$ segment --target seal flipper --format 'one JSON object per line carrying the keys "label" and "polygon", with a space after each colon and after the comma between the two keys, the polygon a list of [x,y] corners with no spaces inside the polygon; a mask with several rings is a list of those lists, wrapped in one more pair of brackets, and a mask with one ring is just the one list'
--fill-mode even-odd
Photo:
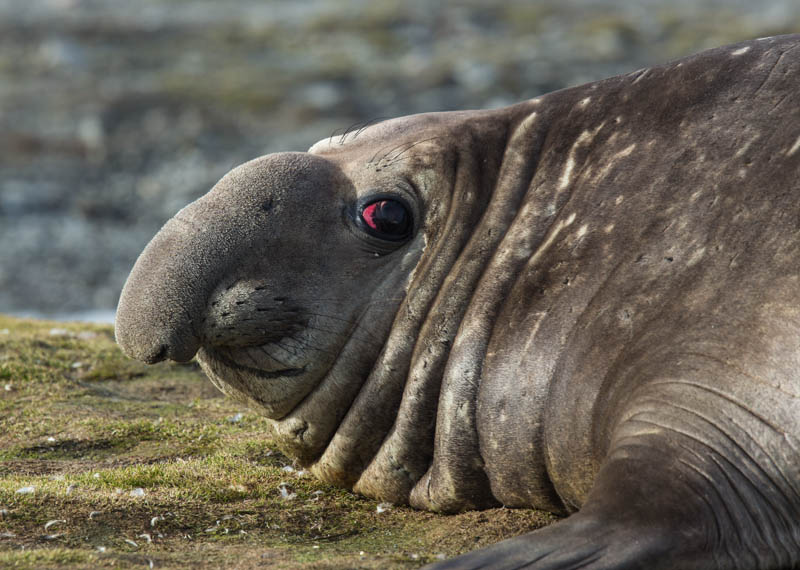
{"label": "seal flipper", "polygon": [[[799,446],[792,429],[797,416],[794,401],[773,400],[778,396],[760,385],[757,404],[738,387],[723,393],[718,375],[705,382],[694,379],[661,379],[647,383],[632,401],[614,433],[609,451],[581,511],[551,526],[432,566],[435,570],[484,568],[494,570],[641,569],[784,569],[800,567],[800,534],[792,527],[800,514],[800,491],[796,478]],[[760,407],[778,409],[768,424]]]}
{"label": "seal flipper", "polygon": [[529,569],[533,570],[602,569],[669,569],[696,570],[714,568],[704,551],[705,544],[698,533],[687,527],[685,515],[680,512],[687,506],[686,502],[676,501],[673,493],[666,497],[648,496],[635,481],[645,476],[652,485],[654,478],[665,477],[663,488],[667,487],[667,480],[674,486],[673,475],[667,475],[654,466],[637,465],[638,461],[620,461],[613,465],[607,465],[600,475],[609,485],[600,480],[582,510],[552,525],[440,563],[427,566],[429,570],[458,570],[477,569],[508,570]]}

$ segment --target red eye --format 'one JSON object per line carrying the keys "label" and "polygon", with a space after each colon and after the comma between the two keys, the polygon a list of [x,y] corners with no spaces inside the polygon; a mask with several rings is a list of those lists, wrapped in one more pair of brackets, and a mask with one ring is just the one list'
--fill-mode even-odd
{"label": "red eye", "polygon": [[364,206],[361,211],[361,219],[372,234],[382,239],[393,240],[400,240],[407,237],[411,229],[411,217],[406,207],[400,201],[389,199],[381,199]]}

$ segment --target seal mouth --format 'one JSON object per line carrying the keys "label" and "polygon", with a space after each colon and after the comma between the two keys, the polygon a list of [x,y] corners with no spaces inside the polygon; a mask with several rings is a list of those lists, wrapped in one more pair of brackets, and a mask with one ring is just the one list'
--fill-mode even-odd
{"label": "seal mouth", "polygon": [[225,394],[233,397],[239,401],[257,407],[270,419],[279,420],[292,411],[319,383],[320,377],[315,371],[312,363],[297,362],[297,366],[287,366],[281,363],[263,362],[256,358],[248,358],[253,363],[243,364],[241,360],[250,356],[247,352],[231,351],[202,347],[198,353],[198,361],[211,382]]}
{"label": "seal mouth", "polygon": [[224,366],[230,369],[251,374],[265,380],[299,376],[303,374],[307,371],[305,366],[299,368],[295,367],[290,367],[272,370],[267,370],[252,366],[248,366],[241,364],[229,356],[224,355],[220,351],[205,347],[202,347],[198,352],[198,358],[206,360],[210,363]]}

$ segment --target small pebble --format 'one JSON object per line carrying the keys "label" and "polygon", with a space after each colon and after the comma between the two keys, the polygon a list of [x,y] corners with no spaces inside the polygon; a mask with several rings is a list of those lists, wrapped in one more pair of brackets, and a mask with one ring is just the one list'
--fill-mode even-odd
{"label": "small pebble", "polygon": [[62,523],[66,523],[68,521],[61,519],[54,519],[56,520],[51,520],[46,523],[45,523],[44,527],[45,531],[49,530],[50,527],[56,524]]}
{"label": "small pebble", "polygon": [[52,328],[48,333],[52,336],[65,336],[69,335],[69,331],[65,329],[61,328]]}
{"label": "small pebble", "polygon": [[244,415],[243,413],[238,413],[228,418],[228,421],[232,423],[239,423],[243,419]]}
{"label": "small pebble", "polygon": [[145,495],[145,490],[142,488],[136,488],[132,490],[131,490],[129,494],[134,497],[141,497]]}
{"label": "small pebble", "polygon": [[47,439],[47,442],[51,443],[56,442],[56,440],[53,436],[49,436]]}
{"label": "small pebble", "polygon": [[125,542],[132,546],[136,548],[138,548],[138,544],[134,541],[129,539],[124,539]]}
{"label": "small pebble", "polygon": [[146,533],[144,533],[137,535],[137,538],[145,538],[147,542],[148,543],[152,543],[152,539],[151,535]]}
{"label": "small pebble", "polygon": [[282,485],[279,487],[280,495],[281,493],[281,498],[285,500],[292,500],[296,497],[296,493],[291,492],[286,486]]}
{"label": "small pebble", "polygon": [[64,533],[55,533],[57,534],[53,534],[45,535],[44,538],[46,540],[54,540],[64,535]]}
{"label": "small pebble", "polygon": [[164,520],[164,517],[162,516],[156,516],[151,519],[150,524],[151,528],[155,526],[157,522]]}
{"label": "small pebble", "polygon": [[98,546],[97,549],[97,551],[101,553],[105,553],[106,551],[106,547],[104,546]]}
{"label": "small pebble", "polygon": [[9,513],[8,509],[4,508],[0,509],[0,519],[2,519],[9,515]]}
{"label": "small pebble", "polygon": [[90,520],[94,520],[95,517],[103,513],[99,511],[93,511],[89,513],[89,518]]}
{"label": "small pebble", "polygon": [[295,470],[292,466],[288,465],[285,465],[282,469],[284,472],[291,473],[295,472]]}
{"label": "small pebble", "polygon": [[100,474],[96,472],[96,473],[93,474],[93,478],[98,479],[100,478]]}
{"label": "small pebble", "polygon": [[6,383],[4,386],[4,390],[9,392],[13,390],[13,385],[10,383]]}
{"label": "small pebble", "polygon": [[386,502],[382,502],[377,505],[376,510],[377,513],[382,513],[390,510],[393,506],[391,503]]}
{"label": "small pebble", "polygon": [[14,533],[10,532],[0,532],[0,538],[13,538],[17,536]]}
{"label": "small pebble", "polygon": [[16,492],[18,494],[30,494],[34,493],[35,489],[33,486],[27,486],[17,489]]}

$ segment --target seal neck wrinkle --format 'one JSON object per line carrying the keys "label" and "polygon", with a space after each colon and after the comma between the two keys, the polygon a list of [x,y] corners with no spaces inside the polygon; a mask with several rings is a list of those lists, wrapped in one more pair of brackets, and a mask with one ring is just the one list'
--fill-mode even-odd
{"label": "seal neck wrinkle", "polygon": [[[447,317],[431,320],[443,291],[452,285],[454,264],[470,239],[472,231],[492,197],[500,156],[490,156],[485,161],[461,159],[460,153],[473,152],[479,148],[476,142],[467,149],[449,149],[441,158],[445,171],[451,173],[448,184],[450,191],[436,196],[435,207],[426,208],[428,215],[418,242],[404,258],[414,260],[407,273],[409,281],[404,289],[411,292],[399,306],[383,349],[361,389],[323,454],[311,469],[324,480],[341,482],[341,473],[354,473],[358,476],[349,482],[367,494],[399,502],[407,502],[411,486],[421,477],[430,461],[432,451],[433,417],[425,418],[426,436],[412,444],[401,419],[408,404],[400,404],[410,398],[430,403],[435,401],[445,358],[457,329],[461,314],[456,311],[438,311]],[[391,443],[396,438],[413,446],[414,452],[409,462],[401,453],[398,460],[389,459],[390,468],[384,468],[384,460],[376,456],[385,442]],[[422,416],[435,414],[435,406],[428,405]],[[499,126],[497,136],[504,136],[504,126]],[[460,120],[465,131],[469,128],[468,121]],[[422,377],[427,379],[421,383],[412,380]],[[461,165],[474,165],[467,170]]]}
{"label": "seal neck wrinkle", "polygon": [[[536,188],[533,183],[549,126],[545,110],[536,109],[520,121],[508,139],[492,199],[454,271],[458,277],[469,276],[468,298],[462,301],[458,332],[445,367],[436,415],[437,419],[433,461],[422,480],[415,486],[411,495],[411,504],[417,507],[449,512],[496,505],[485,470],[480,448],[476,410],[482,378],[483,363],[491,337],[494,319],[517,275],[523,268],[535,246],[542,224],[540,220],[530,219],[531,215],[548,210],[537,206]],[[444,304],[455,294],[442,295]]]}
{"label": "seal neck wrinkle", "polygon": [[[452,191],[445,206],[447,211],[443,226],[420,260],[409,288],[414,294],[401,307],[382,355],[326,452],[314,468],[319,472],[343,472],[354,466],[364,470],[355,485],[357,492],[397,502],[425,503],[429,500],[412,496],[412,491],[429,469],[434,457],[434,441],[446,427],[436,427],[437,407],[448,397],[457,395],[461,384],[441,389],[446,367],[461,324],[486,269],[486,252],[496,250],[518,213],[536,170],[536,161],[546,135],[546,126],[540,114],[531,113],[508,135],[507,125],[495,128],[503,153],[480,160],[476,155],[452,161],[453,176]],[[463,497],[446,498],[428,506],[437,510],[452,510],[493,504],[485,479],[469,490],[470,499],[465,502]],[[473,422],[469,455],[468,463],[480,462]],[[460,152],[479,153],[483,150],[475,143]],[[370,430],[364,430],[364,418],[369,418]],[[354,444],[346,453],[350,441],[358,441],[357,451]],[[454,456],[460,452],[454,449],[444,451]]]}

